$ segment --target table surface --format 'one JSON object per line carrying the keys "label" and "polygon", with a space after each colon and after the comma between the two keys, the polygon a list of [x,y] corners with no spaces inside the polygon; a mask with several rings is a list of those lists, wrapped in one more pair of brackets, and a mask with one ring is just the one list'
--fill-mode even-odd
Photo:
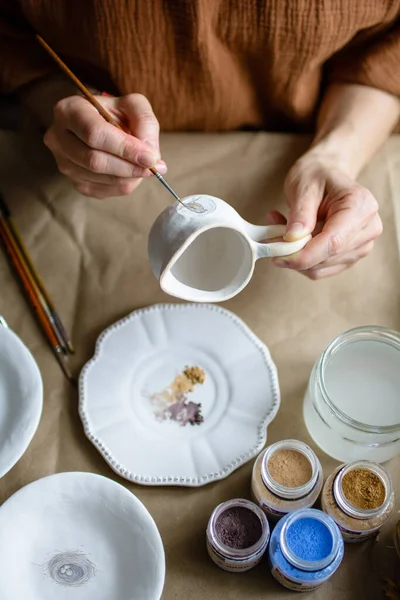
{"label": "table surface", "polygon": [[[137,308],[171,300],[162,293],[150,270],[147,258],[147,235],[153,221],[171,199],[155,180],[145,181],[132,196],[101,201],[80,197],[58,172],[35,130],[21,136],[0,131],[2,159],[0,169],[5,194],[17,224],[65,324],[71,334],[77,350],[71,364],[75,375],[92,355],[96,339],[105,327]],[[315,447],[305,428],[302,416],[302,401],[312,364],[329,341],[341,332],[357,325],[378,324],[400,330],[398,220],[400,201],[400,137],[391,138],[359,178],[380,201],[384,232],[371,255],[352,269],[335,278],[314,283],[293,272],[275,269],[267,259],[260,262],[247,289],[224,305],[238,315],[267,344],[278,367],[282,399],[278,415],[268,429],[268,444],[284,438],[300,438],[314,447],[328,476],[337,463]],[[292,594],[274,582],[265,561],[247,574],[228,574],[215,567],[205,554],[205,530],[210,513],[217,503],[233,497],[249,497],[252,461],[225,479],[196,489],[139,487],[116,476],[84,435],[77,408],[78,395],[64,379],[25,302],[2,254],[0,254],[0,312],[31,350],[40,367],[44,382],[44,411],[38,431],[26,454],[0,482],[0,503],[32,480],[57,472],[82,470],[102,474],[122,483],[142,500],[158,524],[166,550],[167,574],[163,600],[185,599],[202,600],[291,598]],[[162,136],[163,157],[169,165],[168,181],[183,195],[199,192],[225,198],[250,222],[262,224],[267,209],[284,209],[282,186],[287,169],[309,144],[308,137],[260,133],[237,133],[221,135],[183,134]],[[333,578],[311,596],[316,599],[366,600],[384,597],[384,577],[393,578],[400,571],[391,536],[400,505],[397,499],[395,513],[376,541],[347,547],[343,563]],[[387,464],[400,499],[400,461],[398,457]]]}

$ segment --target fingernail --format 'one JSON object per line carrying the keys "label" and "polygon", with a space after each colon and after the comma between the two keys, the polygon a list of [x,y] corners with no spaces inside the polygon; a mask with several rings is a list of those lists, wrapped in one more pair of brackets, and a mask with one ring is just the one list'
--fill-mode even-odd
{"label": "fingernail", "polygon": [[298,222],[294,222],[296,223],[291,224],[289,228],[287,230],[284,236],[284,239],[290,241],[295,240],[300,238],[305,234],[305,230],[303,224]]}
{"label": "fingernail", "polygon": [[137,162],[143,167],[149,168],[154,166],[156,162],[156,158],[154,154],[149,152],[143,151],[139,153],[137,158]]}
{"label": "fingernail", "polygon": [[283,260],[274,260],[273,263],[276,266],[282,268],[287,268],[289,267],[289,263],[287,261]]}

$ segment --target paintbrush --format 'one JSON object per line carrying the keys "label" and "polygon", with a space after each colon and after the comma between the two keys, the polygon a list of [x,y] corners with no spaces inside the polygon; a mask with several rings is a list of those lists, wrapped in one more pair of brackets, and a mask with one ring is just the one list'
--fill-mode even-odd
{"label": "paintbrush", "polygon": [[44,298],[40,291],[25,262],[11,231],[1,205],[0,206],[0,236],[6,251],[11,266],[16,274],[22,288],[50,346],[65,375],[71,383],[75,384],[65,356],[67,349]]}
{"label": "paintbrush", "polygon": [[35,288],[36,293],[48,315],[48,317],[53,326],[54,332],[64,352],[73,354],[74,350],[73,346],[56,311],[53,303],[47,291],[41,278],[32,262],[24,243],[20,235],[11,218],[10,211],[5,200],[0,193],[0,216],[3,220],[4,226],[7,229],[9,237],[15,248],[18,258],[31,281],[31,285]]}
{"label": "paintbrush", "polygon": [[[65,74],[69,77],[82,93],[85,97],[98,111],[103,118],[109,123],[123,131],[126,132],[121,126],[108,112],[86,87],[75,75],[68,67],[51,47],[47,43],[41,36],[36,35],[37,40],[46,51],[58,65]],[[180,198],[154,166],[149,169],[176,200],[189,210],[191,210]]]}

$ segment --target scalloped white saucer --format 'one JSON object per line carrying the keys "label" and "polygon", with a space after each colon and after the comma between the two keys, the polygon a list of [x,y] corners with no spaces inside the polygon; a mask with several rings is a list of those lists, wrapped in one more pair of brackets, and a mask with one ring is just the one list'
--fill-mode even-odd
{"label": "scalloped white saucer", "polygon": [[42,411],[43,397],[43,389],[41,376],[37,365],[31,353],[17,335],[5,326],[1,325],[0,330],[0,478],[6,474],[18,461],[26,451],[38,427]]}
{"label": "scalloped white saucer", "polygon": [[[86,434],[112,468],[123,477],[140,484],[200,486],[225,477],[259,453],[266,443],[266,427],[276,415],[280,402],[277,372],[268,349],[234,313],[214,305],[200,304],[163,304],[135,311],[103,332],[98,339],[94,356],[81,371],[79,391],[80,398],[79,409]],[[205,384],[196,386],[189,399],[200,405],[204,423],[184,426],[175,421],[158,419],[149,397],[167,386],[187,365],[201,367],[206,373]]]}
{"label": "scalloped white saucer", "polygon": [[1,600],[159,600],[163,589],[165,573],[165,557],[162,541],[154,520],[141,502],[123,486],[109,479],[96,474],[75,472],[52,475],[31,483],[17,492],[3,504],[0,510],[0,562]]}

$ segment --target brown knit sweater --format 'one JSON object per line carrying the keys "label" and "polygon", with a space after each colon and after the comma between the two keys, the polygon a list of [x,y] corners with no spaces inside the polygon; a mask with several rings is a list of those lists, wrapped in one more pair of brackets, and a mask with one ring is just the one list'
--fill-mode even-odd
{"label": "brown knit sweater", "polygon": [[366,84],[400,95],[400,0],[0,0],[0,92],[13,91],[44,76],[57,72],[57,68],[37,44],[29,30],[40,33],[78,75],[94,87],[115,94],[139,92],[148,97],[164,130],[230,130],[249,127],[276,130],[306,130],[312,125],[319,99],[327,82],[336,81]]}

